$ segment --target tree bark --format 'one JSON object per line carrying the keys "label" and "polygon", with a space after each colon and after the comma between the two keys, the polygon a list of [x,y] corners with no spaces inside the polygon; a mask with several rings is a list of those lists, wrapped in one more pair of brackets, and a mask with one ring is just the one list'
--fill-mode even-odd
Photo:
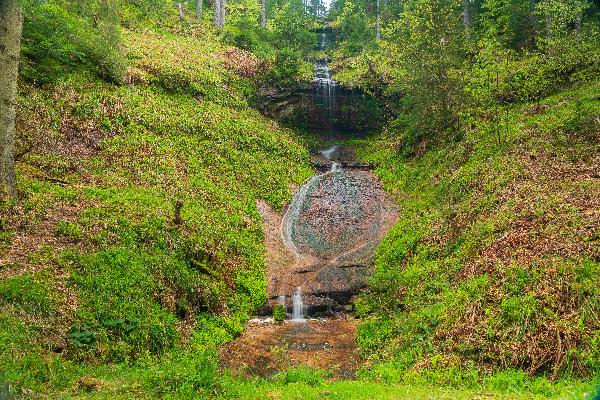
{"label": "tree bark", "polygon": [[380,28],[380,0],[377,0],[376,3],[376,40],[380,40],[381,35]]}
{"label": "tree bark", "polygon": [[221,20],[221,12],[222,0],[214,0],[214,26],[218,28],[218,27],[222,27]]}
{"label": "tree bark", "polygon": [[196,15],[197,19],[202,19],[203,13],[203,0],[196,0]]}
{"label": "tree bark", "polygon": [[18,71],[23,18],[21,9],[16,0],[0,0],[0,183],[0,192],[6,189],[10,197],[15,198],[17,193],[14,154],[16,107],[16,102]]}
{"label": "tree bark", "polygon": [[184,19],[183,7],[182,3],[176,3],[175,5],[178,11],[179,18],[183,23]]}
{"label": "tree bark", "polygon": [[266,29],[266,0],[261,0],[261,27],[264,29]]}
{"label": "tree bark", "polygon": [[225,23],[226,11],[226,0],[221,0],[221,5],[220,9],[221,13],[220,21],[221,27],[224,27]]}

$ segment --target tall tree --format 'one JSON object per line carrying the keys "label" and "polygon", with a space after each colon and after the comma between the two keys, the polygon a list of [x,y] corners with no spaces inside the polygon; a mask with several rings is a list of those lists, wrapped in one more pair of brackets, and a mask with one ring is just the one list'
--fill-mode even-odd
{"label": "tall tree", "polygon": [[227,0],[215,0],[214,7],[214,26],[219,28],[223,27],[225,23],[226,1]]}
{"label": "tall tree", "polygon": [[20,5],[17,0],[0,0],[0,129],[0,175],[1,185],[5,187],[11,197],[16,197],[16,178],[14,160],[15,124],[16,112],[16,101],[18,70],[23,18]]}
{"label": "tall tree", "polygon": [[459,116],[463,93],[463,83],[460,72],[465,58],[464,26],[460,18],[462,10],[461,3],[454,0],[418,0],[411,9],[406,9],[400,20],[399,33],[400,65],[407,73],[404,81],[406,96],[411,100],[416,123],[415,130],[422,137],[455,127]]}
{"label": "tall tree", "polygon": [[220,20],[221,26],[222,28],[225,24],[226,8],[226,0],[220,0],[221,2],[220,13]]}
{"label": "tall tree", "polygon": [[197,19],[202,19],[203,13],[203,0],[196,0],[196,15]]}
{"label": "tall tree", "polygon": [[176,8],[177,8],[180,21],[184,21],[184,18],[183,7],[182,3],[176,3]]}
{"label": "tall tree", "polygon": [[380,5],[380,0],[376,0],[376,40],[380,40],[381,36],[381,32],[380,22],[381,18]]}
{"label": "tall tree", "polygon": [[220,13],[221,1],[219,0],[214,0],[214,19],[213,23],[215,27],[221,27],[220,20],[221,11]]}

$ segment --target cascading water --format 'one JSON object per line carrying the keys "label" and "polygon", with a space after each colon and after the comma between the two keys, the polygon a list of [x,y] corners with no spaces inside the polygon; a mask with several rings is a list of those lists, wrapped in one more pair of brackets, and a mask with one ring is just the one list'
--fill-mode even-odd
{"label": "cascading water", "polygon": [[[324,175],[335,173],[341,170],[342,164],[336,161],[334,155],[338,150],[340,146],[334,145],[326,149],[320,150],[321,155],[332,162],[330,170],[324,174],[320,175],[314,176],[304,185],[300,189],[293,199],[283,218],[282,227],[282,234],[285,244],[299,256],[300,254],[293,240],[294,234],[294,224],[299,218],[302,206],[306,201],[308,195],[316,184],[321,180]],[[335,92],[335,81],[331,80],[328,64],[328,60],[325,58],[317,62],[314,81],[316,97],[321,99],[320,105],[328,114],[328,121],[331,123],[333,116]],[[301,288],[297,286],[292,295],[292,322],[305,322],[306,313]],[[327,37],[324,30],[321,39],[321,50],[325,50]],[[279,302],[285,306],[287,298],[283,295],[279,297]]]}
{"label": "cascading water", "polygon": [[305,315],[305,308],[303,302],[302,295],[300,286],[295,291],[292,297],[292,322],[306,322]]}
{"label": "cascading water", "polygon": [[[315,86],[315,98],[318,104],[327,114],[327,123],[332,127],[333,117],[333,111],[335,108],[335,89],[336,85],[335,81],[331,79],[329,67],[329,61],[326,57],[317,62],[315,69],[315,76],[314,80]],[[325,51],[327,46],[327,32],[323,30],[321,38],[321,45],[320,47],[321,51]]]}
{"label": "cascading water", "polygon": [[[300,189],[293,199],[289,207],[284,216],[282,224],[282,237],[287,246],[298,255],[300,254],[294,243],[293,238],[294,234],[293,223],[298,220],[301,211],[301,207],[305,202],[307,195],[311,190],[315,184],[317,184],[323,175],[315,175],[304,185]],[[334,153],[338,150],[339,146],[334,145],[326,149],[320,150],[320,154],[329,160],[331,160]],[[340,171],[342,166],[339,162],[332,161],[331,167],[328,173],[332,173]]]}
{"label": "cascading water", "polygon": [[319,153],[323,156],[328,159],[331,159],[332,155],[336,152],[339,147],[338,145],[334,145],[326,149],[320,150]]}

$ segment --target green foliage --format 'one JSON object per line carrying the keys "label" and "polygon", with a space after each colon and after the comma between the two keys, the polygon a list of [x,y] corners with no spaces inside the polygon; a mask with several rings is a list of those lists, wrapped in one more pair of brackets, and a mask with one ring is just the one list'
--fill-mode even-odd
{"label": "green foliage", "polygon": [[295,85],[297,82],[299,77],[307,76],[312,70],[312,66],[302,61],[298,52],[289,48],[284,48],[277,53],[275,60],[275,66],[268,72],[267,81],[274,85],[282,87],[289,87]]}
{"label": "green foliage", "polygon": [[531,3],[517,0],[484,0],[482,3],[482,11],[480,15],[479,22],[483,37],[487,37],[502,43],[504,47],[514,49],[521,48],[526,46],[532,44],[535,37],[535,20],[532,19]]}
{"label": "green foliage", "polygon": [[10,278],[0,280],[0,307],[5,307],[9,306],[14,309],[17,314],[21,313],[40,316],[48,316],[54,314],[56,307],[56,301],[51,294],[53,282],[45,276],[41,274],[32,275],[27,273]]}
{"label": "green foliage", "polygon": [[342,48],[345,54],[349,56],[360,53],[364,49],[370,47],[374,40],[374,32],[370,28],[366,14],[363,8],[352,2],[348,0],[343,2],[343,7],[335,17],[334,26],[339,32],[339,38],[335,38],[342,43]]}
{"label": "green foliage", "polygon": [[279,322],[283,322],[286,318],[286,310],[285,306],[281,304],[277,304],[273,309],[273,317],[275,321]]}
{"label": "green foliage", "polygon": [[145,389],[154,396],[174,398],[196,398],[202,394],[210,394],[217,383],[218,358],[215,349],[195,349],[197,351],[175,352],[160,360],[160,362],[150,366],[143,378]]}
{"label": "green foliage", "polygon": [[77,286],[81,300],[79,315],[84,324],[72,327],[70,338],[76,346],[84,345],[95,346],[98,339],[99,352],[108,357],[110,361],[122,361],[125,356],[135,357],[143,351],[148,351],[155,354],[161,353],[174,347],[178,339],[175,316],[167,311],[155,300],[159,290],[151,274],[151,267],[164,262],[159,258],[136,254],[125,247],[113,250],[102,252],[92,257],[83,257],[74,259],[76,272],[72,276],[73,283]]}
{"label": "green foliage", "polygon": [[289,384],[296,384],[301,383],[310,386],[317,386],[321,384],[325,381],[326,374],[325,371],[312,369],[305,367],[300,367],[293,369],[287,370],[276,374],[273,378],[276,382],[286,385]]}
{"label": "green foliage", "polygon": [[57,223],[56,231],[59,235],[64,236],[72,240],[79,240],[83,237],[83,233],[79,226],[71,222],[62,220]]}
{"label": "green foliage", "polygon": [[118,35],[112,32],[117,28],[107,25],[100,28],[95,28],[85,20],[74,15],[58,5],[50,3],[39,5],[26,9],[26,14],[22,47],[22,52],[28,59],[22,74],[29,80],[46,83],[64,79],[65,75],[78,68],[83,68],[92,71],[102,78],[115,82],[122,82],[126,70],[124,60],[118,50]]}
{"label": "green foliage", "polygon": [[[542,157],[545,152],[558,153],[565,164],[584,162],[597,151],[597,145],[587,136],[575,133],[579,126],[598,110],[599,102],[593,96],[597,83],[550,98],[542,102],[507,111],[500,140],[494,120],[475,119],[471,131],[460,141],[441,144],[419,155],[397,153],[394,135],[364,151],[363,157],[380,166],[377,171],[389,191],[398,194],[402,217],[378,248],[375,273],[369,293],[358,300],[357,307],[364,319],[359,328],[357,339],[363,354],[382,366],[364,372],[370,378],[408,382],[417,378],[427,382],[450,382],[474,385],[486,380],[487,374],[479,375],[482,370],[525,369],[537,364],[530,351],[555,352],[557,335],[577,335],[578,340],[565,350],[563,362],[528,372],[563,377],[596,375],[597,367],[592,360],[596,355],[598,324],[586,318],[589,313],[598,313],[597,289],[592,289],[591,273],[598,267],[591,259],[594,250],[582,244],[590,239],[573,231],[586,217],[581,211],[570,208],[565,204],[587,185],[575,187],[563,180],[553,181],[551,189],[538,174],[533,179],[515,160],[515,148]],[[552,252],[532,255],[527,263],[511,263],[520,246],[503,243],[501,238],[514,236],[516,222],[530,217],[536,223],[527,236],[550,235],[553,246],[581,246],[576,254],[564,258]],[[550,396],[548,381],[513,383],[524,390]],[[510,249],[500,260],[493,257],[498,241]],[[488,383],[497,391],[503,376],[493,376]],[[572,151],[566,149],[562,136],[571,137]],[[516,182],[529,182],[514,196]],[[540,114],[528,112],[533,106],[544,109]],[[518,380],[522,373],[517,372],[505,378]],[[536,174],[549,173],[541,168]],[[555,331],[554,339],[546,333]]]}

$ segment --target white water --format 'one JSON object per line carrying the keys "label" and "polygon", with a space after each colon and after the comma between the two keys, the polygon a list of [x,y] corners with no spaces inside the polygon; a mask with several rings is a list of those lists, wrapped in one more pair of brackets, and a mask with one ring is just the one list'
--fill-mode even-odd
{"label": "white water", "polygon": [[293,223],[298,220],[301,211],[301,207],[305,202],[305,200],[309,191],[319,180],[322,175],[315,175],[304,185],[300,189],[294,197],[283,218],[282,223],[282,236],[284,241],[290,250],[291,249],[298,257],[301,255],[293,241]]}
{"label": "white water", "polygon": [[306,322],[305,315],[305,308],[303,303],[302,294],[299,286],[294,293],[292,297],[292,322]]}
{"label": "white water", "polygon": [[320,150],[319,153],[325,157],[325,158],[330,159],[333,154],[339,147],[338,145],[334,145],[326,149]]}
{"label": "white water", "polygon": [[[287,246],[299,257],[301,255],[293,241],[293,228],[294,222],[298,220],[301,211],[301,207],[305,202],[307,196],[311,189],[319,180],[324,175],[337,172],[341,169],[341,163],[333,161],[331,167],[330,171],[322,175],[318,175],[314,176],[304,185],[300,189],[294,197],[283,218],[282,225],[282,237]],[[321,59],[316,66],[314,82],[315,82],[315,89],[322,98],[322,103],[329,113],[329,120],[332,120],[332,115],[334,107],[334,90],[336,83],[331,78],[327,59]],[[301,288],[297,287],[292,295],[292,322],[306,322],[306,310],[303,301]],[[338,150],[339,146],[335,145],[319,151],[327,160],[331,160],[334,153]],[[326,50],[326,33],[323,31],[321,39],[321,50]],[[282,295],[278,297],[280,304],[286,305],[286,296]]]}
{"label": "white water", "polygon": [[[325,58],[319,60],[315,67],[315,76],[314,80],[315,86],[315,93],[321,100],[321,105],[328,113],[328,120],[332,122],[333,116],[333,111],[335,107],[334,101],[335,99],[335,92],[336,82],[331,78],[330,71],[328,64],[329,60]],[[321,38],[321,50],[325,52],[326,48],[327,34],[323,30]]]}

